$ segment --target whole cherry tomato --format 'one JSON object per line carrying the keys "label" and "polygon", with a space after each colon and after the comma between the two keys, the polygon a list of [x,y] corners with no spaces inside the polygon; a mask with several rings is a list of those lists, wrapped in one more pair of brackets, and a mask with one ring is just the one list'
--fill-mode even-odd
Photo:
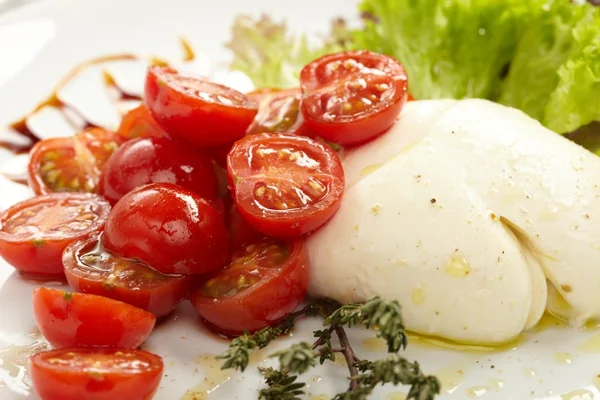
{"label": "whole cherry tomato", "polygon": [[228,258],[227,231],[222,213],[209,202],[196,193],[179,186],[161,183],[146,185],[130,192],[118,201],[107,218],[104,235],[104,246],[109,250],[123,257],[140,260],[163,274],[199,274],[211,272],[223,266]]}
{"label": "whole cherry tomato", "polygon": [[152,183],[170,183],[185,187],[208,199],[214,199],[217,194],[217,181],[212,163],[209,157],[201,152],[191,150],[167,138],[139,138],[127,142],[118,149],[106,164],[100,180],[99,192],[113,204],[126,194],[137,187]]}

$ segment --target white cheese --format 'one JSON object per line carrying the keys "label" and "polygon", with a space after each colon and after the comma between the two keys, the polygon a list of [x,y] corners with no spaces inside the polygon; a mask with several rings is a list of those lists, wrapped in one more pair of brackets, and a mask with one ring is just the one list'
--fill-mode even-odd
{"label": "white cheese", "polygon": [[520,111],[482,100],[410,101],[391,130],[376,140],[348,152],[344,159],[347,187],[340,210],[328,224],[308,239],[312,266],[311,295],[329,297],[342,302],[363,301],[376,295],[400,301],[407,327],[413,331],[471,343],[497,343],[509,340],[536,324],[548,304],[560,304],[556,301],[548,302],[547,279],[571,307],[549,310],[563,315],[579,326],[589,319],[600,317],[600,187],[600,158],[543,127]]}

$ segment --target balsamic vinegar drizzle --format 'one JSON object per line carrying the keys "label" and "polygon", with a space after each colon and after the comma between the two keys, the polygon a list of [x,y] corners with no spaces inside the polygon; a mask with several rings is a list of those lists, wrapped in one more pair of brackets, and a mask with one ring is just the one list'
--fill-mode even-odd
{"label": "balsamic vinegar drizzle", "polygon": [[[28,120],[46,106],[58,110],[68,124],[78,132],[88,128],[97,127],[94,123],[85,118],[75,105],[64,102],[60,97],[60,90],[67,86],[76,76],[91,67],[115,61],[133,61],[146,60],[153,65],[169,65],[166,61],[157,57],[144,57],[128,53],[98,57],[84,62],[71,69],[59,82],[48,97],[42,101],[30,112],[20,119],[10,124],[7,131],[15,136],[15,140],[9,136],[0,137],[0,147],[9,151],[14,155],[28,153],[33,146],[42,139],[28,126]],[[113,98],[115,108],[119,109],[119,103],[126,101],[141,101],[142,99],[139,95],[130,93],[120,87],[109,72],[103,71],[106,90],[117,94]],[[196,58],[192,47],[184,38],[179,38],[183,53],[183,61],[191,62]],[[10,179],[21,184],[26,182]]]}

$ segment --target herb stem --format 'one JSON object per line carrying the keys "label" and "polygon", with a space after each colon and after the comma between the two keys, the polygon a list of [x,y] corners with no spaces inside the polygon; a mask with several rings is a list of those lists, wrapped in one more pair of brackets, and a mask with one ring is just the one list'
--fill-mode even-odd
{"label": "herb stem", "polygon": [[355,363],[359,361],[350,344],[349,340],[345,331],[343,327],[339,326],[335,326],[335,331],[338,337],[341,347],[342,353],[346,361],[350,374],[350,385],[349,390],[352,391],[357,390],[359,386],[358,382],[354,378],[358,375],[358,371],[356,367]]}

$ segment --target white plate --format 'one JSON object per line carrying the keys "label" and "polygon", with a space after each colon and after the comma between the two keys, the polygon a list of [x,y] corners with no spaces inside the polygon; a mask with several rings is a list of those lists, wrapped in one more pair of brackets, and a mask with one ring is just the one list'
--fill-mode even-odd
{"label": "white plate", "polygon": [[[277,18],[286,18],[293,32],[326,33],[330,18],[339,15],[356,16],[355,1],[335,0],[285,1],[277,0],[227,1],[171,0],[167,2],[142,0],[47,0],[25,6],[0,17],[0,127],[24,114],[49,93],[65,72],[80,62],[98,55],[128,52],[159,55],[174,60],[182,58],[178,38],[184,35],[199,52],[199,60],[193,67],[201,73],[212,73],[214,65],[228,60],[230,54],[222,47],[229,35],[229,27],[237,13],[250,13],[256,17],[263,11]],[[551,399],[580,400],[600,398],[600,333],[593,329],[573,331],[546,318],[537,331],[525,335],[512,345],[493,351],[442,348],[422,339],[412,339],[405,357],[419,360],[425,372],[437,375],[443,383],[442,400],[481,397],[488,399]],[[220,371],[218,362],[211,356],[226,349],[226,343],[206,332],[189,304],[183,304],[152,335],[144,347],[164,357],[167,368],[156,399],[253,399],[262,384],[254,367],[243,374]],[[36,399],[29,387],[25,367],[28,354],[45,345],[36,331],[31,309],[31,292],[35,285],[19,278],[7,264],[0,259],[0,399]],[[316,368],[302,377],[308,384],[309,399],[327,399],[346,388],[346,368],[339,363],[329,366]],[[271,363],[264,360],[271,350],[288,345],[291,340],[309,340],[319,321],[303,321],[291,337],[280,341],[253,357],[253,366]],[[358,353],[365,358],[381,357],[383,348],[380,342],[367,339],[373,334],[360,330],[352,330],[351,337]],[[12,183],[0,175],[0,210],[31,194],[26,188]],[[390,387],[376,392],[373,399],[402,399],[407,387]],[[6,154],[0,154],[0,166],[11,168],[24,160],[12,160],[13,166],[6,167]],[[47,125],[50,134],[64,134],[60,126]],[[102,100],[90,95],[94,90],[87,88],[88,97],[94,97],[94,107],[101,107]],[[134,73],[130,82],[135,89],[140,82]],[[115,124],[110,113],[104,115],[106,124]],[[76,97],[83,89],[70,93]]]}

